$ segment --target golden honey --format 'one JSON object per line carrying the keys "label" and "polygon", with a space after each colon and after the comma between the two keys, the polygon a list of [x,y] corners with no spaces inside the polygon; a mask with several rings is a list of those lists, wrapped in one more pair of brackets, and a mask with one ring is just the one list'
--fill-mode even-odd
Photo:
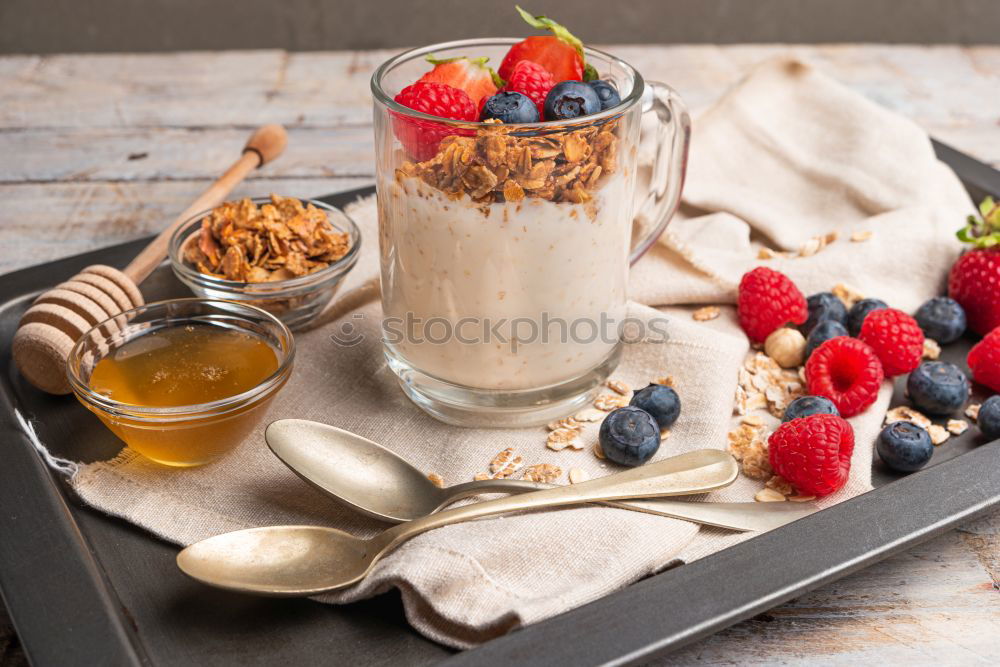
{"label": "golden honey", "polygon": [[[97,362],[89,378],[89,389],[122,405],[114,411],[91,408],[111,430],[135,450],[154,461],[175,466],[199,465],[217,458],[240,443],[251,430],[272,392],[266,392],[266,397],[229,405],[206,406],[244,393],[257,387],[276,372],[280,361],[274,349],[260,337],[244,331],[203,324],[188,324],[151,330],[128,341]],[[152,417],[142,408],[174,408]],[[190,405],[190,410],[179,409]]]}

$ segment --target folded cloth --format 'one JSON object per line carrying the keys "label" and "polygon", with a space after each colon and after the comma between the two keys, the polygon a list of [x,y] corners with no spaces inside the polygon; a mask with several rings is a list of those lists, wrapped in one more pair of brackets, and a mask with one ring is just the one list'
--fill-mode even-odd
{"label": "folded cloth", "polygon": [[[955,177],[936,160],[926,135],[911,123],[880,108],[799,62],[777,61],[760,67],[696,121],[685,210],[656,248],[633,269],[631,315],[645,322],[667,316],[669,339],[629,344],[615,377],[637,388],[662,375],[672,375],[683,402],[683,412],[657,457],[708,446],[726,448],[739,372],[750,350],[729,306],[712,322],[695,322],[682,304],[731,304],[741,273],[760,263],[787,272],[806,293],[829,289],[839,281],[908,310],[936,292],[957,248],[950,235],[972,206]],[[587,507],[523,514],[449,526],[416,537],[383,560],[365,581],[347,590],[321,597],[324,602],[346,603],[398,587],[410,622],[426,636],[455,647],[468,647],[607,594],[672,563],[701,557],[746,537],[677,520],[604,507]],[[530,464],[544,463],[583,470],[592,477],[614,472],[615,466],[588,451],[596,436],[596,423],[585,430],[586,451],[547,451],[545,429],[495,430],[449,428],[425,415],[405,398],[380,355],[378,304],[370,304],[338,322],[299,336],[297,370],[270,410],[271,417],[298,417],[332,423],[381,442],[423,469],[440,474],[448,485],[468,481],[501,450],[511,447]],[[302,482],[265,450],[260,428],[232,454],[208,467],[179,470],[153,464],[127,449],[115,460],[82,466],[70,482],[84,501],[180,545],[239,528],[285,523],[332,525],[362,536],[372,535],[382,526],[341,507]],[[872,445],[891,393],[887,382],[875,406],[853,420],[857,442],[848,486],[821,502],[831,504],[870,489]],[[758,260],[759,249],[790,250],[835,231],[840,237],[812,255]],[[753,500],[763,481],[743,476],[734,486],[710,495],[712,500]],[[368,243],[346,289],[363,283],[377,272],[377,249]],[[366,199],[350,210],[368,240],[377,238],[375,203]],[[353,328],[354,346],[336,345],[330,336]],[[865,244],[846,240],[858,229],[874,232]]]}

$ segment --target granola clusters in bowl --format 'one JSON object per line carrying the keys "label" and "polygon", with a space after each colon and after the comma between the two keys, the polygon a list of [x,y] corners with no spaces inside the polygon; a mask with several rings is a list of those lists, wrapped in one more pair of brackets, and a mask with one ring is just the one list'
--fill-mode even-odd
{"label": "granola clusters in bowl", "polygon": [[415,177],[445,194],[449,199],[458,200],[464,195],[481,204],[510,202],[516,203],[530,197],[560,203],[586,204],[594,200],[594,193],[616,170],[619,138],[615,133],[617,122],[613,120],[602,125],[542,133],[519,134],[515,128],[495,122],[486,124],[472,136],[451,135],[442,140],[437,155],[423,162],[404,162],[396,172],[397,182],[409,177]]}
{"label": "granola clusters in bowl", "polygon": [[318,201],[272,195],[268,197],[226,202],[212,210],[196,215],[175,232],[170,242],[170,258],[174,272],[197,296],[209,298],[221,298],[257,306],[272,313],[293,329],[305,327],[325,308],[335,294],[343,278],[356,262],[360,236],[357,226],[340,210]]}

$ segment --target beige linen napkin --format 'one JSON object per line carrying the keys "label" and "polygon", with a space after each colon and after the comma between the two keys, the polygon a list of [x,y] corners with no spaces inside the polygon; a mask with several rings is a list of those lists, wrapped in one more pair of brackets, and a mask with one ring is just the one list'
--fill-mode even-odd
{"label": "beige linen napkin", "polygon": [[[702,447],[726,447],[738,370],[749,348],[728,306],[718,320],[700,324],[678,305],[733,302],[740,274],[758,263],[758,248],[793,249],[814,236],[837,230],[842,238],[810,257],[774,259],[765,262],[791,275],[807,294],[844,282],[907,310],[936,292],[955,248],[950,233],[972,206],[954,176],[935,160],[926,136],[908,121],[887,112],[801,64],[781,61],[762,66],[696,121],[685,215],[676,220],[663,240],[632,272],[632,315],[644,320],[668,315],[670,340],[630,344],[615,376],[636,388],[661,375],[674,375],[684,413],[658,454],[659,458]],[[414,538],[381,562],[362,584],[322,600],[345,603],[399,587],[409,621],[423,634],[454,647],[467,647],[599,597],[677,561],[698,558],[747,537],[665,518],[599,506],[517,515],[446,527]],[[379,307],[374,303],[333,323],[300,336],[296,373],[270,409],[270,418],[297,417],[332,423],[385,444],[422,469],[442,475],[448,485],[471,480],[502,448],[513,447],[529,465],[544,462],[587,471],[592,477],[612,473],[616,467],[586,451],[547,451],[544,429],[496,431],[447,427],[424,415],[405,398],[382,359],[378,337]],[[329,524],[359,535],[370,535],[381,526],[342,508],[302,482],[267,452],[258,429],[240,448],[216,464],[196,469],[173,469],[153,464],[126,449],[116,460],[82,466],[71,483],[86,503],[139,525],[168,540],[182,545],[226,530],[281,523]],[[890,395],[888,382],[874,408],[853,420],[857,442],[849,485],[822,503],[834,503],[870,489],[872,444]],[[367,241],[347,289],[375,274],[377,225],[374,203],[368,199],[351,209]],[[750,501],[762,482],[743,478],[711,499]],[[349,348],[333,343],[330,334],[353,328],[365,340]],[[850,243],[846,238],[856,228],[875,232],[867,243]],[[596,423],[585,432],[588,445],[596,440]]]}

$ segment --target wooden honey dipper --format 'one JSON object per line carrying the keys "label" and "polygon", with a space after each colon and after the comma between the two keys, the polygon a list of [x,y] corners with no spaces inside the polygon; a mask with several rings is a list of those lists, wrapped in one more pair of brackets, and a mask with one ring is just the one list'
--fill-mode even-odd
{"label": "wooden honey dipper", "polygon": [[[259,128],[251,135],[239,159],[133,259],[123,271],[107,265],[91,265],[71,278],[40,295],[22,317],[12,343],[12,356],[22,375],[37,388],[52,394],[68,394],[71,390],[67,377],[67,360],[76,340],[97,324],[145,303],[138,286],[166,257],[170,238],[174,231],[193,216],[222,203],[231,190],[252,171],[278,157],[287,145],[287,133],[281,125],[266,125]],[[125,323],[120,318],[107,324],[114,329],[120,329]]]}

